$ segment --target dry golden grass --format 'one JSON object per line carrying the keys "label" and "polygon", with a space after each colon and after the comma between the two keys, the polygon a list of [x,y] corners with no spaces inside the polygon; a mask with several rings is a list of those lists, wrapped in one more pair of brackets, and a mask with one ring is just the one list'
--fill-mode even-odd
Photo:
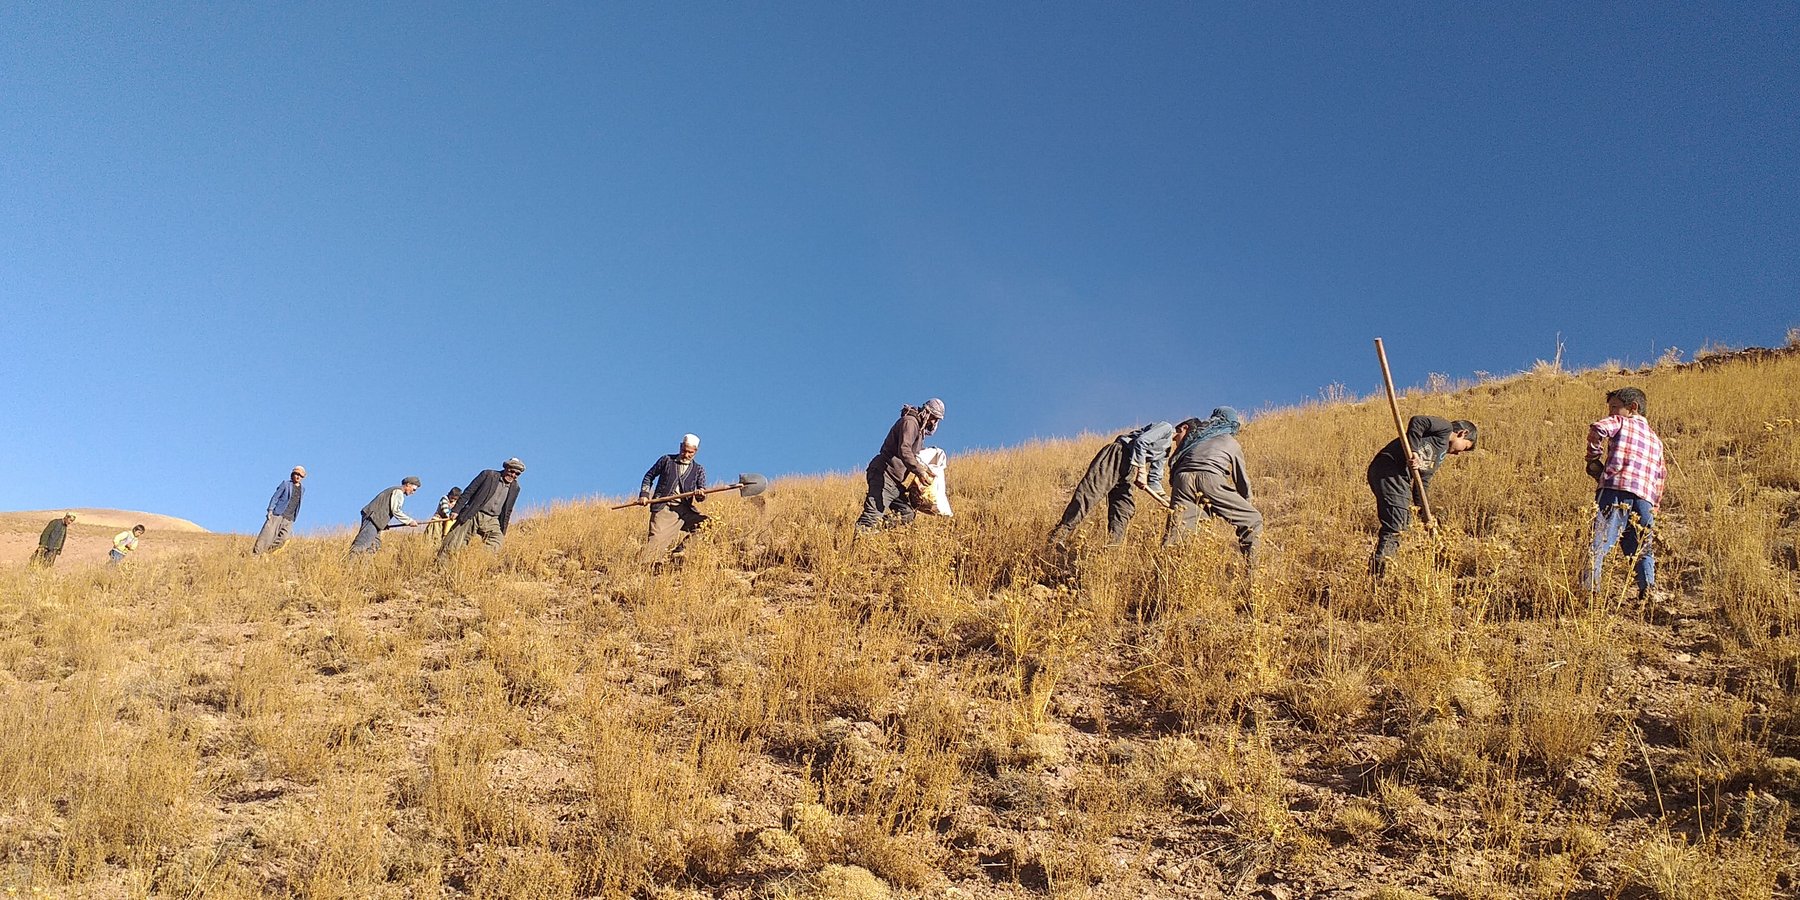
{"label": "dry golden grass", "polygon": [[[1296,897],[1336,889],[1369,896],[1772,897],[1798,889],[1792,804],[1800,801],[1800,550],[1800,355],[1569,375],[1555,365],[1442,393],[1408,392],[1406,409],[1472,418],[1482,426],[1483,450],[1452,461],[1433,486],[1444,529],[1410,534],[1384,585],[1365,576],[1374,520],[1361,470],[1390,427],[1385,407],[1332,390],[1315,406],[1264,414],[1241,435],[1270,530],[1255,579],[1245,582],[1224,528],[1163,553],[1160,511],[1140,512],[1126,546],[1108,551],[1091,523],[1071,552],[1048,552],[1042,542],[1099,438],[1044,443],[959,459],[949,475],[959,516],[853,541],[859,478],[791,479],[758,501],[713,500],[714,523],[677,564],[653,570],[635,562],[643,515],[576,502],[521,523],[498,556],[471,550],[440,571],[422,538],[397,536],[376,560],[348,560],[345,539],[298,540],[270,560],[204,547],[118,570],[0,571],[0,897],[632,897],[1183,896],[1243,895],[1274,884]],[[1584,424],[1602,413],[1605,387],[1640,384],[1675,465],[1658,543],[1665,602],[1639,608],[1616,559],[1599,597],[1578,590],[1592,487],[1580,464]]]}

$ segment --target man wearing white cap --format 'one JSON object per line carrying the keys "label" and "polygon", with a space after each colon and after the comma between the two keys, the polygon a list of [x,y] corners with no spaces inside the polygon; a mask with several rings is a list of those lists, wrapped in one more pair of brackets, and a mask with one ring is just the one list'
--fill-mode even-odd
{"label": "man wearing white cap", "polygon": [[932,398],[920,407],[904,405],[896,422],[891,428],[879,450],[866,469],[867,493],[862,514],[855,523],[856,532],[867,533],[898,524],[903,525],[913,521],[915,510],[905,488],[905,478],[909,473],[922,486],[929,486],[934,479],[932,472],[919,458],[923,438],[934,433],[946,413],[942,399]]}
{"label": "man wearing white cap", "polygon": [[[695,460],[700,440],[696,434],[684,434],[677,454],[662,455],[647,471],[641,483],[639,501],[648,502],[654,498],[703,491],[707,485],[704,467]],[[692,497],[670,502],[652,503],[647,543],[639,554],[640,561],[648,562],[663,558],[678,541],[684,541],[686,535],[698,530],[709,518],[697,511],[696,503],[705,499],[704,493]]]}
{"label": "man wearing white cap", "polygon": [[291,471],[289,478],[279,484],[267,507],[265,521],[253,545],[252,553],[258,555],[275,551],[285,544],[300,508],[303,494],[303,481],[306,476],[305,467],[296,465]]}

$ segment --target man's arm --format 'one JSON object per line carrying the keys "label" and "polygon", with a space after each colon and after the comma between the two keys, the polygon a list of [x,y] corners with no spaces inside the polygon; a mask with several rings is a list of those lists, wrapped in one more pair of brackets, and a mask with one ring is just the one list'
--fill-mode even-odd
{"label": "man's arm", "polygon": [[281,508],[285,505],[284,490],[289,482],[284,481],[275,491],[269,503],[267,511],[267,515],[276,515]]}
{"label": "man's arm", "polygon": [[510,520],[520,488],[515,482],[511,485],[502,484],[499,489],[507,490],[507,497],[503,504],[499,519],[499,523],[502,534],[507,533],[510,524]]}
{"label": "man's arm", "polygon": [[923,482],[930,483],[933,478],[929,469],[917,458],[922,447],[922,435],[920,422],[914,416],[908,415],[902,417],[902,431],[900,443],[900,456],[905,467]]}
{"label": "man's arm", "polygon": [[390,494],[390,518],[399,520],[403,525],[415,525],[415,521],[405,514],[402,510],[405,494],[401,488],[394,488]]}
{"label": "man's arm", "polygon": [[[707,479],[704,466],[696,461],[692,464],[695,475],[695,486],[694,490],[703,491],[707,488]],[[706,495],[702,493],[691,499],[697,501],[701,501],[705,500]]]}
{"label": "man's arm", "polygon": [[650,499],[652,491],[652,486],[663,466],[665,457],[659,457],[646,472],[640,485],[639,500]]}

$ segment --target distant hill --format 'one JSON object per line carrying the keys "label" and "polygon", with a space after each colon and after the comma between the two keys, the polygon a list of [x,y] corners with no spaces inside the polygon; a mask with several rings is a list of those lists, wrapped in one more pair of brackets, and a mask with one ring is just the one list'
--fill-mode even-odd
{"label": "distant hill", "polygon": [[0,512],[0,522],[11,523],[15,520],[22,520],[27,524],[34,524],[39,527],[58,515],[71,512],[77,515],[77,524],[124,528],[143,523],[148,530],[196,533],[209,533],[207,529],[185,519],[153,513],[127,510],[86,508],[63,509],[10,512]]}

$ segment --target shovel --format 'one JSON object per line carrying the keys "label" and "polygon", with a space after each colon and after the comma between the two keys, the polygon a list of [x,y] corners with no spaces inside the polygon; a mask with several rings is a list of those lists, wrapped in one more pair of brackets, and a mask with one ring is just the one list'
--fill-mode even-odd
{"label": "shovel", "polygon": [[740,496],[748,498],[757,496],[764,492],[768,485],[768,481],[763,475],[752,473],[741,473],[737,482],[708,489],[652,498],[651,500],[635,500],[631,502],[612,506],[614,510],[638,506],[670,502],[736,489],[740,492]]}
{"label": "shovel", "polygon": [[1436,534],[1437,526],[1424,487],[1421,473],[1406,434],[1406,427],[1401,418],[1382,338],[1375,338],[1375,345],[1383,375],[1386,392],[1402,451],[1405,453],[1414,493],[1420,502],[1421,521],[1429,533]]}

